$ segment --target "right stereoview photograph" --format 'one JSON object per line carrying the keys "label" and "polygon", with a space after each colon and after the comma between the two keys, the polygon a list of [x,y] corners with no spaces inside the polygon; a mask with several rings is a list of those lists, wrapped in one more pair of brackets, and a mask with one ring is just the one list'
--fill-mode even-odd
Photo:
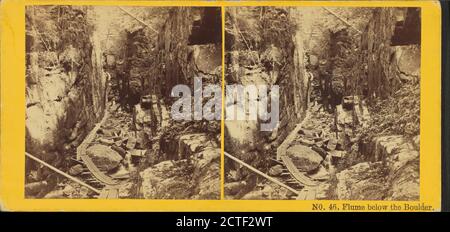
{"label": "right stereoview photograph", "polygon": [[391,200],[412,201],[420,199],[419,183],[420,121],[420,82],[421,8],[306,7],[267,7],[226,7],[225,12],[225,162],[224,187],[225,199],[360,200]]}

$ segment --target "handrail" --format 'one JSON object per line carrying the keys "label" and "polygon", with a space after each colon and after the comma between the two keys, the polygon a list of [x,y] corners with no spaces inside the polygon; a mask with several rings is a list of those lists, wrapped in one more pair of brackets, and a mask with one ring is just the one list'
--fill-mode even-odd
{"label": "handrail", "polygon": [[282,187],[287,188],[285,189],[289,190],[297,195],[299,195],[299,191],[296,190],[283,183],[276,179],[272,177],[271,177],[264,173],[258,170],[250,165],[239,159],[233,156],[226,152],[224,152],[224,155],[238,163],[246,167],[255,173]]}
{"label": "handrail", "polygon": [[60,170],[55,167],[36,157],[26,152],[25,151],[25,155],[31,159],[43,165],[61,175],[81,185],[86,187],[95,192],[100,194],[101,192],[101,191],[93,187],[74,177]]}

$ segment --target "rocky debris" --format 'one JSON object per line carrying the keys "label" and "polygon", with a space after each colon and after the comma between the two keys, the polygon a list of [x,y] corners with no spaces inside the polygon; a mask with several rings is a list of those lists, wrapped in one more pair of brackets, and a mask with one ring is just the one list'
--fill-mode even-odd
{"label": "rocky debris", "polygon": [[336,174],[337,182],[336,192],[338,199],[343,200],[381,200],[385,199],[386,189],[387,191],[386,175],[386,171],[384,167],[381,162],[374,163],[364,162],[355,165],[347,169]]}
{"label": "rocky debris", "polygon": [[188,158],[194,154],[199,152],[208,147],[219,147],[220,125],[217,126],[210,122],[174,122],[163,131],[159,142],[161,151],[157,160],[161,161],[170,159],[175,160]]}
{"label": "rocky debris", "polygon": [[247,193],[241,198],[239,199],[246,200],[264,200],[291,199],[293,198],[295,194],[288,190],[278,185],[271,182],[265,181],[262,182],[262,183],[258,185],[255,189]]}
{"label": "rocky debris", "polygon": [[68,173],[73,176],[76,176],[82,173],[84,169],[83,165],[79,164],[73,166],[69,169]]}
{"label": "rocky debris", "polygon": [[246,184],[246,182],[244,181],[236,181],[234,182],[229,182],[224,184],[224,192],[225,196],[233,196],[239,193],[241,190]]}
{"label": "rocky debris", "polygon": [[104,145],[110,146],[110,145],[114,144],[114,140],[110,139],[102,138],[98,140],[100,141],[99,142]]}
{"label": "rocky debris", "polygon": [[278,165],[272,166],[269,170],[268,174],[271,176],[277,176],[281,175],[281,174],[283,170],[283,166],[279,164]]}
{"label": "rocky debris", "polygon": [[195,186],[195,195],[192,199],[218,199],[220,192],[220,148],[208,148],[203,151],[193,155],[191,159],[193,166],[193,173],[192,178],[197,184],[193,186]]}
{"label": "rocky debris", "polygon": [[345,151],[333,150],[335,151],[330,151],[329,154],[331,164],[335,165],[341,160],[345,158],[346,154],[346,152]]}
{"label": "rocky debris", "polygon": [[117,153],[123,157],[125,157],[127,152],[126,150],[121,147],[120,147],[116,145],[112,145],[111,148],[112,149],[117,152]]}
{"label": "rocky debris", "polygon": [[398,169],[391,172],[388,178],[388,182],[391,184],[387,194],[386,200],[409,201],[415,201],[420,199],[420,189],[419,160],[419,156],[409,161]]}
{"label": "rocky debris", "polygon": [[104,145],[97,144],[87,148],[86,153],[92,160],[95,165],[101,170],[105,171],[109,171],[118,167],[120,163],[123,158],[120,154],[109,147]]}
{"label": "rocky debris", "polygon": [[326,149],[329,151],[334,151],[336,149],[337,143],[336,138],[335,140],[332,136],[330,139],[329,138],[326,144]]}
{"label": "rocky debris", "polygon": [[40,182],[35,182],[26,184],[25,187],[25,194],[28,195],[36,195],[42,191],[46,188],[48,187],[48,185],[47,181],[38,181]]}
{"label": "rocky debris", "polygon": [[[373,162],[365,162],[357,164],[349,168],[345,169],[336,175],[338,180],[338,196],[346,197],[342,199],[390,200],[418,200],[420,191],[419,180],[419,152],[415,149],[413,144],[402,136],[398,135],[382,136],[374,138],[369,146],[363,149],[364,154],[372,154],[365,158]],[[368,189],[372,187],[376,189],[376,185],[378,189],[376,194]],[[358,198],[358,194],[363,198]]]}
{"label": "rocky debris", "polygon": [[138,183],[132,182],[127,182],[121,185],[120,184],[119,191],[119,198],[121,199],[136,198],[135,191],[137,184]]}
{"label": "rocky debris", "polygon": [[217,145],[207,134],[203,133],[197,133],[195,134],[189,134],[183,135],[179,137],[179,145],[178,152],[180,157],[178,158],[186,158],[204,149],[206,146],[217,147]]}
{"label": "rocky debris", "polygon": [[45,199],[60,199],[67,198],[62,189],[57,189],[59,190],[54,190],[50,192],[43,197]]}
{"label": "rocky debris", "polygon": [[317,170],[312,170],[315,171],[311,174],[308,174],[309,177],[314,180],[320,180],[318,181],[328,180],[330,178],[330,174],[324,166],[320,165]]}
{"label": "rocky debris", "polygon": [[290,157],[295,166],[301,171],[307,172],[310,171],[317,169],[319,165],[320,165],[323,159],[319,154],[308,147],[303,145],[294,145],[289,147],[286,151],[286,155]]}
{"label": "rocky debris", "polygon": [[92,197],[93,192],[91,191],[87,188],[76,183],[70,182],[66,182],[58,185],[58,188],[55,189],[47,193],[43,198],[48,199],[64,199],[62,198],[84,199]]}
{"label": "rocky debris", "polygon": [[[146,169],[140,173],[142,180],[142,185],[141,189],[143,197],[147,199],[218,199],[220,194],[220,149],[209,146],[183,159],[175,160],[168,160],[160,162]],[[186,146],[186,148],[193,148],[198,146],[194,145],[192,146]]]}
{"label": "rocky debris", "polygon": [[145,199],[188,199],[190,196],[190,180],[184,176],[176,175],[177,170],[183,169],[187,165],[185,161],[172,161],[168,160],[159,163],[141,172],[140,175],[142,179],[141,189],[142,195]]}

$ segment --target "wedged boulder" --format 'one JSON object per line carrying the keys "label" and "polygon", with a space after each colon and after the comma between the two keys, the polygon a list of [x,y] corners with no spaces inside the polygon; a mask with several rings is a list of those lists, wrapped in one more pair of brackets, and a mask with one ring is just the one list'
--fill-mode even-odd
{"label": "wedged boulder", "polygon": [[395,53],[397,61],[397,68],[399,75],[400,79],[407,81],[411,81],[420,77],[420,49],[416,46],[395,46]]}
{"label": "wedged boulder", "polygon": [[109,147],[104,145],[98,144],[97,144],[87,148],[86,153],[92,160],[93,162],[100,170],[105,171],[109,171],[118,167],[122,159],[122,157],[120,154]]}
{"label": "wedged boulder", "polygon": [[323,159],[319,154],[310,148],[306,146],[302,145],[294,145],[289,147],[286,151],[286,155],[290,157],[295,165],[300,171],[307,172],[311,171],[318,168],[321,163]]}

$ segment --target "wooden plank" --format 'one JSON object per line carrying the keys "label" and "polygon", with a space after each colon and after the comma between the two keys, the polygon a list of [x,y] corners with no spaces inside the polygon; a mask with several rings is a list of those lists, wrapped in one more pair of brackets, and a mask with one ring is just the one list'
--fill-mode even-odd
{"label": "wooden plank", "polygon": [[312,188],[308,189],[308,190],[305,200],[315,200],[316,196],[316,190],[315,188]]}
{"label": "wooden plank", "polygon": [[299,200],[305,200],[306,198],[306,193],[307,195],[306,191],[307,192],[304,188],[303,191],[302,189],[296,199]]}
{"label": "wooden plank", "polygon": [[86,155],[82,156],[81,157],[81,158],[84,162],[94,177],[100,181],[107,185],[115,185],[119,184],[119,182],[106,175],[98,169],[98,167],[93,163],[91,158]]}
{"label": "wooden plank", "polygon": [[318,182],[312,180],[299,171],[292,162],[292,160],[288,157],[284,155],[281,158],[291,174],[297,181],[304,186],[317,186],[318,184]]}
{"label": "wooden plank", "polygon": [[119,193],[119,189],[117,188],[111,188],[109,191],[107,199],[118,199],[119,197],[118,198]]}
{"label": "wooden plank", "polygon": [[109,190],[106,188],[102,189],[102,190],[99,196],[97,197],[100,199],[106,199],[108,195]]}
{"label": "wooden plank", "polygon": [[77,147],[77,160],[81,160],[81,156],[83,156],[86,154],[86,150],[90,143],[95,139],[97,132],[107,119],[109,116],[109,114],[107,110],[106,109],[103,117],[102,120],[98,123],[96,125],[85,138],[81,144]]}
{"label": "wooden plank", "polygon": [[297,124],[295,128],[286,138],[280,145],[277,149],[277,155],[276,159],[279,160],[281,159],[281,156],[284,156],[289,145],[294,141],[298,134],[298,132],[301,128],[302,129],[304,123],[310,119],[311,115],[309,110],[308,110],[304,119],[298,124]]}

